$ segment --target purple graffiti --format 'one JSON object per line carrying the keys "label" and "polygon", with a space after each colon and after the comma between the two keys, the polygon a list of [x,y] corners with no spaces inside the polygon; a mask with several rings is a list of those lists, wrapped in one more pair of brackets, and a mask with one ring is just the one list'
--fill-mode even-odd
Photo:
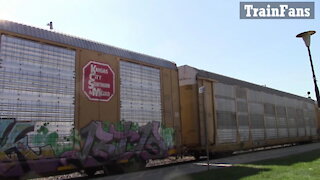
{"label": "purple graffiti", "polygon": [[103,128],[102,122],[98,121],[92,121],[91,123],[81,130],[80,134],[85,140],[81,153],[81,159],[85,160],[89,157],[93,157],[98,160],[102,161],[129,160],[130,158],[137,157],[145,160],[162,157],[166,156],[167,148],[164,142],[159,133],[160,122],[151,122],[141,127],[137,130],[132,130],[133,122],[121,122],[123,128],[121,131],[116,129],[114,124],[110,125],[107,133]]}
{"label": "purple graffiti", "polygon": [[[98,121],[92,121],[90,124],[81,130],[81,135],[87,138],[84,145],[82,149],[81,155],[81,159],[83,159],[84,160],[88,155],[91,150],[92,149],[96,149],[109,142],[113,139],[113,134],[109,133],[104,131],[102,127],[102,122]],[[95,151],[95,153],[98,153],[103,154],[102,152]],[[100,143],[94,143],[98,141]],[[93,145],[95,145],[95,148],[93,148]],[[105,149],[105,150],[109,151],[106,149]]]}

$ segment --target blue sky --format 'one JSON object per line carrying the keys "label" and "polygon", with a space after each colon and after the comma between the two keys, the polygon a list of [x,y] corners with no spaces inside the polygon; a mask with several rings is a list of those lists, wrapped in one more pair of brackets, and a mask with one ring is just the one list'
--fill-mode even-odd
{"label": "blue sky", "polygon": [[309,90],[314,98],[314,89],[307,51],[302,40],[295,38],[296,34],[309,30],[315,30],[319,32],[312,37],[311,48],[316,74],[320,80],[320,33],[318,17],[319,5],[315,2],[315,19],[309,20],[240,20],[239,15],[239,0],[192,1],[187,0],[175,1],[163,0],[159,1],[155,0],[58,0],[51,1],[39,0],[0,0],[0,19],[5,19],[47,29],[46,23],[53,21],[55,31],[77,36],[115,46],[170,60],[176,62],[178,66],[185,64],[209,71],[277,89],[305,97]]}

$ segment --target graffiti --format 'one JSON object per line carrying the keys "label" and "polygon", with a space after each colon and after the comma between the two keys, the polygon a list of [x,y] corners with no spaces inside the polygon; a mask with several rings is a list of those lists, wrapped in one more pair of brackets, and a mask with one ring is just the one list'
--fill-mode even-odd
{"label": "graffiti", "polygon": [[[48,125],[50,123],[45,123],[36,129],[34,124],[29,122],[19,122],[14,119],[1,119],[0,134],[0,162],[12,162],[10,163],[0,163],[0,174],[14,174],[18,172],[27,172],[32,169],[36,169],[39,171],[54,171],[59,166],[67,165],[71,163],[77,167],[97,165],[97,163],[103,163],[124,161],[128,162],[136,159],[145,160],[166,157],[169,149],[174,148],[174,128],[169,128],[161,127],[159,122],[150,122],[143,126],[139,126],[137,123],[120,121],[122,122],[113,123],[98,121],[93,121],[79,131],[74,130],[71,134],[64,137],[59,137],[62,135],[55,132],[50,132]],[[56,159],[51,164],[45,163],[46,166],[50,166],[51,168],[45,167],[44,164],[32,163],[28,160],[37,160],[39,163],[41,159]]]}
{"label": "graffiti", "polygon": [[33,136],[32,141],[33,145],[37,146],[37,147],[41,146],[46,145],[51,147],[56,156],[58,156],[64,152],[73,149],[73,142],[74,132],[71,132],[71,134],[63,137],[63,144],[59,138],[59,134],[56,132],[49,132],[48,128],[46,127],[50,124],[48,123],[49,122],[45,123],[37,130],[35,135]]}
{"label": "graffiti", "polygon": [[[14,119],[1,119],[0,134],[0,161],[18,162],[21,161],[52,157],[54,157],[54,154],[50,146],[45,146],[39,147],[39,152],[36,152],[28,146],[28,133],[34,131],[34,124],[27,122],[18,122]],[[21,163],[21,165],[18,163],[2,163],[0,170],[0,174],[4,174],[11,169],[16,168],[22,169],[24,171],[29,171],[30,167],[26,164]]]}
{"label": "graffiti", "polygon": [[61,164],[67,164],[66,159],[80,159],[84,166],[88,163],[88,159],[93,159],[97,162],[103,162],[103,163],[119,161],[126,162],[139,159],[145,161],[151,159],[162,158],[168,156],[168,151],[170,148],[174,148],[173,136],[174,132],[173,128],[160,128],[160,122],[150,122],[143,126],[139,126],[137,123],[129,122],[123,122],[113,123],[97,121],[93,121],[85,127],[81,129],[80,134],[82,141],[82,145],[79,151],[69,151],[62,154]]}
{"label": "graffiti", "polygon": [[65,157],[75,157],[79,156],[83,161],[89,157],[93,157],[98,161],[104,161],[102,162],[110,161],[129,160],[133,158],[138,158],[144,160],[159,158],[167,156],[167,150],[173,146],[173,129],[162,130],[162,134],[166,135],[165,139],[160,136],[160,122],[150,122],[143,126],[139,127],[138,124],[130,122],[121,122],[113,124],[106,122],[104,123],[100,121],[93,121],[80,131],[80,135],[84,141],[80,152],[67,152],[62,155]]}
{"label": "graffiti", "polygon": [[0,132],[1,136],[0,143],[0,148],[3,152],[4,151],[16,148],[16,145],[19,144],[20,146],[28,144],[27,143],[27,139],[25,135],[29,132],[33,131],[34,126],[24,122],[20,123],[16,123],[15,119],[9,119],[3,120],[5,119],[1,120],[5,122],[3,124],[1,127]]}
{"label": "graffiti", "polygon": [[174,129],[172,128],[164,128],[164,126],[161,130],[161,134],[163,139],[164,139],[164,143],[165,142],[167,147],[169,148],[173,148],[174,146]]}

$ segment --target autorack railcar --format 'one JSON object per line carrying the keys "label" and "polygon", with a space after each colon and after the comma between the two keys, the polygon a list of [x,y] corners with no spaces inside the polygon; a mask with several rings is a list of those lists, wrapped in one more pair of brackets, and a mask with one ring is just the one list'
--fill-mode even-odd
{"label": "autorack railcar", "polygon": [[[186,65],[179,67],[179,78],[180,92],[182,144],[187,148],[198,156],[205,152],[206,148],[206,143],[208,143],[210,153],[229,152],[260,147],[289,143],[311,141],[318,138],[317,129],[320,127],[316,116],[318,111],[313,100],[262,86],[201,70]],[[207,131],[206,135],[205,127]]]}
{"label": "autorack railcar", "polygon": [[[13,177],[28,174],[39,175],[58,174],[68,171],[85,170],[87,174],[92,174],[98,169],[108,169],[120,164],[144,166],[149,159],[159,159],[188,150],[200,154],[204,149],[205,142],[208,140],[211,152],[222,152],[287,143],[309,141],[317,136],[316,109],[312,100],[193,68],[188,66],[177,67],[174,62],[75,37],[12,22],[0,20],[0,173],[0,177]],[[202,94],[198,94],[198,89],[203,86],[205,90]],[[204,128],[208,130],[206,136]]]}
{"label": "autorack railcar", "polygon": [[143,163],[150,159],[161,158],[175,152],[175,147],[180,146],[179,142],[180,136],[179,130],[180,122],[178,74],[177,68],[175,63],[162,59],[75,37],[12,22],[0,20],[0,127],[0,175],[5,177],[18,176],[28,173],[38,174],[57,173],[68,170],[85,169],[88,174],[93,174],[97,167],[120,163]]}

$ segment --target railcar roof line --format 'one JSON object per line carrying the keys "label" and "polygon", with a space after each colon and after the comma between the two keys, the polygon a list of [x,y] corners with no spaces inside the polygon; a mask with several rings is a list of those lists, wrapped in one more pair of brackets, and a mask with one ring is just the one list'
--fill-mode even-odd
{"label": "railcar roof line", "polygon": [[14,22],[6,20],[0,20],[0,30],[14,33],[33,37],[50,41],[72,46],[76,47],[95,51],[107,54],[118,56],[124,58],[130,59],[153,65],[164,67],[172,69],[176,69],[177,68],[175,63],[171,61],[164,59],[148,55],[141,53],[135,52],[109,45],[78,37],[58,32],[52,31],[47,30],[32,26]]}
{"label": "railcar roof line", "polygon": [[241,80],[226,76],[210,72],[203,70],[198,69],[188,65],[179,66],[179,67],[183,67],[183,66],[195,69],[197,72],[197,76],[210,79],[213,79],[219,82],[224,83],[231,85],[235,85],[255,90],[277,95],[285,97],[289,97],[297,99],[311,102],[315,103],[315,101],[311,99],[300,96],[282,91],[260,85],[259,85],[249,82]]}

